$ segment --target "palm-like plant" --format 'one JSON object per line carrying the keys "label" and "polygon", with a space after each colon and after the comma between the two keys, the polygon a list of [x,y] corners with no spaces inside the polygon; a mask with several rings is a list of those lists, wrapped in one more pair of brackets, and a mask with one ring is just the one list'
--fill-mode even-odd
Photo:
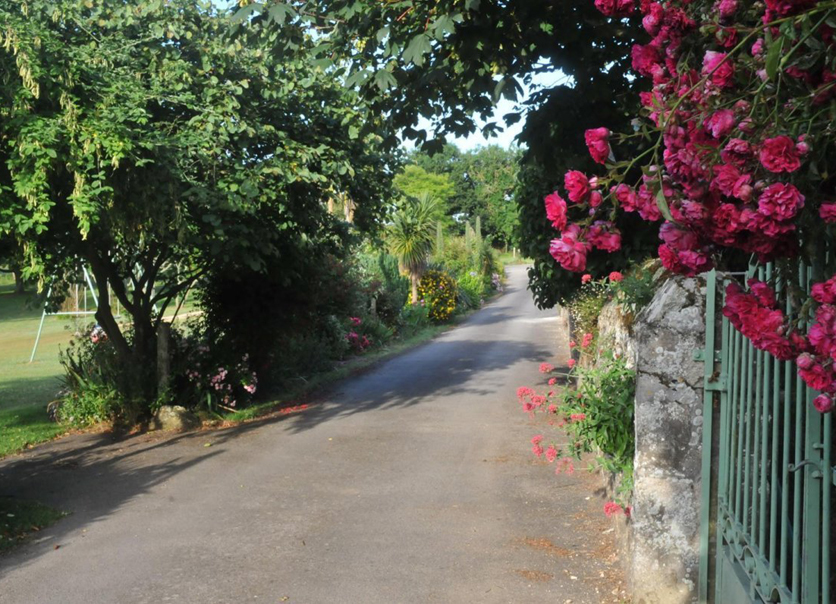
{"label": "palm-like plant", "polygon": [[397,257],[402,268],[409,274],[411,282],[411,304],[418,304],[418,284],[434,245],[436,217],[438,206],[438,200],[433,196],[426,193],[417,198],[411,198],[404,201],[394,215],[388,234],[388,238],[391,252]]}

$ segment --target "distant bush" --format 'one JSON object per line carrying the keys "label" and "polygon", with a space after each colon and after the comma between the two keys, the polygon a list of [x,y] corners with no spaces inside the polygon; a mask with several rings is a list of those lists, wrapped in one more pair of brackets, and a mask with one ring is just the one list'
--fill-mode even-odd
{"label": "distant bush", "polygon": [[456,310],[457,298],[457,285],[455,280],[445,272],[434,270],[429,270],[422,277],[418,289],[419,297],[428,308],[428,317],[435,322],[443,322],[449,319]]}

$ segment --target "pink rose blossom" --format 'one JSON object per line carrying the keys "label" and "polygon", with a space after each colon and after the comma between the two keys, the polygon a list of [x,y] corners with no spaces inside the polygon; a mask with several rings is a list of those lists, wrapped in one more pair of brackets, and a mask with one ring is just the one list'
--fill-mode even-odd
{"label": "pink rose blossom", "polygon": [[787,136],[782,135],[777,137],[764,140],[759,153],[759,159],[762,165],[768,170],[774,173],[788,172],[787,173],[796,171],[800,166],[800,160],[799,153],[793,140]]}
{"label": "pink rose blossom", "polygon": [[733,85],[734,69],[733,63],[727,59],[728,54],[712,51],[706,51],[703,62],[702,76],[709,76],[712,83],[719,88],[727,88]]}
{"label": "pink rose blossom", "polygon": [[545,205],[547,218],[555,229],[562,230],[566,227],[567,221],[567,206],[566,202],[556,191],[545,197]]}
{"label": "pink rose blossom", "polygon": [[579,203],[584,201],[590,192],[590,184],[588,179],[581,171],[573,170],[566,173],[564,179],[564,183],[567,190],[569,199],[574,202]]}
{"label": "pink rose blossom", "polygon": [[822,203],[819,209],[819,214],[821,218],[824,222],[829,224],[836,223],[836,202],[830,202],[828,203]]}
{"label": "pink rose blossom", "polygon": [[828,413],[832,411],[834,406],[833,398],[829,395],[825,394],[820,394],[814,399],[813,403],[815,408],[821,413]]}
{"label": "pink rose blossom", "polygon": [[758,200],[758,212],[763,215],[779,221],[785,221],[794,218],[798,212],[804,205],[805,198],[793,185],[782,183],[775,183],[765,188]]}
{"label": "pink rose blossom", "polygon": [[585,142],[594,161],[604,165],[610,154],[610,149],[608,140],[611,132],[606,128],[600,127],[598,128],[586,130],[585,135]]}

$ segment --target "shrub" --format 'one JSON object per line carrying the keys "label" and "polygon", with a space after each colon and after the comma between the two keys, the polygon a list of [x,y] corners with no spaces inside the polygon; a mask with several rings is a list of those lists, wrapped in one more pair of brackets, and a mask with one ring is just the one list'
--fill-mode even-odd
{"label": "shrub", "polygon": [[[91,324],[79,332],[71,341],[68,348],[61,350],[59,358],[65,372],[63,379],[64,395],[56,415],[59,420],[73,426],[85,426],[105,421],[111,422],[115,425],[132,423],[137,418],[139,406],[126,400],[121,393],[119,386],[124,374],[121,372],[115,349],[99,326]],[[129,340],[132,334],[126,333]]]}
{"label": "shrub", "polygon": [[[567,388],[558,393],[552,390],[542,395],[527,387],[519,388],[517,395],[524,411],[529,413],[544,412],[555,418],[554,425],[565,429],[569,444],[544,443],[543,434],[532,438],[533,452],[539,457],[544,456],[550,462],[557,462],[557,471],[573,472],[573,460],[580,460],[584,453],[598,452],[597,465],[608,471],[622,475],[618,495],[627,496],[632,487],[633,461],[635,447],[634,420],[635,372],[627,368],[625,360],[605,353],[597,367],[586,369],[573,369],[569,376],[577,379],[577,389]],[[554,367],[541,365],[541,372],[550,373]],[[557,378],[551,378],[549,384],[554,385]]]}
{"label": "shrub", "polygon": [[484,280],[476,271],[472,271],[461,276],[457,281],[458,287],[458,300],[461,306],[465,308],[478,308],[480,305],[485,293],[485,285]]}
{"label": "shrub", "polygon": [[435,322],[443,322],[449,319],[456,309],[457,295],[457,289],[456,281],[447,273],[436,270],[430,270],[423,275],[420,281],[418,289],[419,297],[428,308],[428,317]]}
{"label": "shrub", "polygon": [[597,334],[598,328],[598,318],[604,305],[609,301],[611,293],[607,284],[602,281],[590,281],[582,286],[574,295],[568,305],[573,324],[573,337],[588,334]]}

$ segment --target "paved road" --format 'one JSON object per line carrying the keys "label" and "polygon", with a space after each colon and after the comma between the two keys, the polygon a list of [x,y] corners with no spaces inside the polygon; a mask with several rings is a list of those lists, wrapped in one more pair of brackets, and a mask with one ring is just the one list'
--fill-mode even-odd
{"label": "paved road", "polygon": [[536,601],[581,604],[621,601],[611,594],[618,580],[596,478],[583,472],[559,477],[530,454],[528,439],[542,427],[521,412],[514,393],[518,385],[542,383],[537,364],[567,360],[555,352],[566,349],[564,327],[553,312],[539,312],[531,302],[522,267],[513,267],[507,293],[438,339],[340,384],[307,410],[227,430],[176,436],[144,435],[113,443],[106,434],[72,437],[0,463],[0,495],[38,498],[73,514],[12,554],[0,558],[0,602],[27,604],[292,602],[297,603],[519,603]]}

